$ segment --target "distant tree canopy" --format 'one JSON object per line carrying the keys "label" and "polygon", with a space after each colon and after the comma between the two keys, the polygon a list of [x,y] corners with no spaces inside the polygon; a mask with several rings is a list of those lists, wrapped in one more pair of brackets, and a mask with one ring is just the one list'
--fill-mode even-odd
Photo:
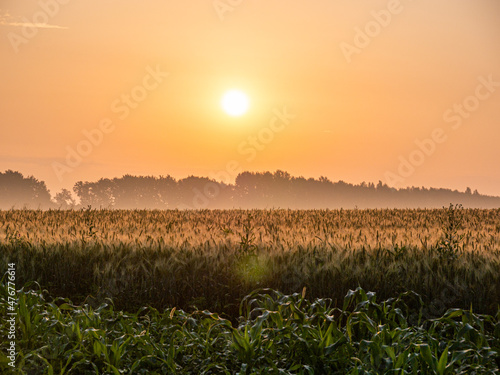
{"label": "distant tree canopy", "polygon": [[226,184],[204,177],[191,176],[183,179],[177,180],[170,176],[138,176],[126,175],[120,178],[108,179],[101,179],[95,182],[77,182],[72,190],[79,201],[78,205],[71,192],[65,189],[55,195],[52,199],[44,183],[37,180],[33,177],[24,177],[18,172],[8,171],[0,174],[0,209],[21,208],[59,208],[63,209],[83,207],[125,209],[176,209],[285,208],[298,209],[351,208],[439,208],[454,203],[462,203],[464,207],[487,208],[500,208],[500,197],[484,196],[468,188],[463,192],[448,189],[422,188],[415,187],[400,189],[391,188],[380,181],[376,184],[363,182],[359,186],[341,181],[333,182],[324,176],[317,179],[292,176],[286,172],[279,170],[275,172],[242,172],[237,176],[234,184]]}
{"label": "distant tree canopy", "polygon": [[0,172],[0,209],[21,208],[35,208],[46,209],[52,207],[51,196],[44,182],[39,181],[33,177],[29,177],[25,178],[21,173],[10,170],[3,173]]}

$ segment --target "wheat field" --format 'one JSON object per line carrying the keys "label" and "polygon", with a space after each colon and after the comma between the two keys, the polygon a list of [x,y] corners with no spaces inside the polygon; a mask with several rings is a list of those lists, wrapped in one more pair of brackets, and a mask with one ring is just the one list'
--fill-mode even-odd
{"label": "wheat field", "polygon": [[89,209],[76,211],[0,211],[0,242],[3,266],[8,262],[17,262],[21,282],[36,281],[56,294],[64,297],[97,299],[112,296],[121,307],[134,307],[147,303],[156,303],[158,307],[172,306],[211,308],[219,312],[232,311],[237,301],[255,288],[270,287],[289,293],[300,291],[305,286],[313,297],[332,297],[342,299],[347,291],[358,286],[375,291],[388,298],[395,293],[411,290],[421,293],[429,303],[456,303],[466,308],[472,303],[478,310],[491,313],[500,301],[500,210],[467,210],[452,206],[439,210],[320,210],[302,211],[286,210],[118,211]]}

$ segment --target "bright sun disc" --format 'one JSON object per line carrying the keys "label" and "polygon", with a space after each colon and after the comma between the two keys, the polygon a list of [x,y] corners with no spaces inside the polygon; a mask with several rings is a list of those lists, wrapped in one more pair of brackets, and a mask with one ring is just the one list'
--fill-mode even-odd
{"label": "bright sun disc", "polygon": [[240,116],[244,114],[248,111],[249,105],[249,100],[246,94],[241,91],[237,90],[230,90],[223,95],[222,102],[222,107],[227,114],[231,116]]}

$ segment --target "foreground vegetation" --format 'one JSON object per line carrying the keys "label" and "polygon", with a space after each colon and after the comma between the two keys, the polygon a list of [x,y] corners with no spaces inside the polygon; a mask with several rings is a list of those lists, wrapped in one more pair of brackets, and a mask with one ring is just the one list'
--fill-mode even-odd
{"label": "foreground vegetation", "polygon": [[[420,314],[412,315],[412,305],[421,303],[419,296],[412,293],[405,293],[396,298],[377,303],[375,294],[367,293],[360,288],[349,292],[344,300],[342,309],[332,307],[335,303],[330,299],[318,299],[309,301],[299,294],[286,295],[270,290],[259,290],[245,298],[240,306],[242,315],[236,325],[216,314],[205,311],[197,311],[190,314],[172,307],[160,313],[152,308],[143,307],[136,314],[125,314],[106,304],[94,309],[88,305],[75,306],[68,300],[45,301],[41,289],[22,290],[17,293],[19,318],[18,359],[17,366],[13,373],[36,374],[314,374],[492,374],[500,372],[500,317],[479,315],[467,310],[451,309],[438,319],[422,321]],[[0,293],[0,314],[6,316],[7,290],[2,282]],[[0,354],[0,369],[4,373],[10,369],[5,354]],[[4,338],[7,334],[7,327],[1,326],[0,333]]]}
{"label": "foreground vegetation", "polygon": [[[453,206],[440,210],[339,210],[117,211],[88,209],[75,211],[0,211],[0,269],[2,276],[10,263],[15,265],[18,304],[18,372],[28,374],[101,373],[300,374],[371,374],[498,373],[500,322],[500,210],[466,210]],[[8,307],[5,276],[1,287],[0,313],[5,317]],[[9,369],[5,357],[0,357],[1,370]],[[1,337],[6,337],[7,327],[2,320]]]}

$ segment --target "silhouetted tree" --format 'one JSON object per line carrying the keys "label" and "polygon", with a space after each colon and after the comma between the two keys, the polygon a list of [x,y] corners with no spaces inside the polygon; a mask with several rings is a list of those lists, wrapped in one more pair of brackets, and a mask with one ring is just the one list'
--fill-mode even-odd
{"label": "silhouetted tree", "polygon": [[53,206],[49,192],[44,182],[38,180],[31,176],[25,178],[20,172],[16,172],[11,170],[8,170],[3,173],[0,172],[0,209],[7,209],[14,208],[19,209],[23,208],[38,209],[47,209]]}
{"label": "silhouetted tree", "polygon": [[91,206],[95,208],[113,208],[115,199],[113,194],[114,182],[109,179],[101,179],[97,182],[92,183],[90,182],[77,182],[73,189],[74,191],[80,199],[80,205],[84,207]]}
{"label": "silhouetted tree", "polygon": [[132,208],[151,209],[165,209],[174,207],[173,203],[176,198],[176,183],[174,179],[169,176],[157,178],[152,176],[142,177],[126,175],[121,178],[117,178],[113,179],[113,188],[112,192],[114,199],[114,207],[124,209]]}
{"label": "silhouetted tree", "polygon": [[[466,207],[500,208],[500,197],[481,196],[476,189],[473,194],[469,187],[463,193],[456,190],[416,187],[397,189],[388,186],[380,181],[376,185],[370,182],[365,182],[355,185],[343,181],[333,182],[323,175],[318,179],[291,176],[288,172],[279,170],[275,172],[242,172],[236,178],[234,185],[223,183],[204,177],[191,176],[177,181],[170,176],[162,177],[126,175],[120,178],[102,179],[95,182],[77,182],[73,189],[79,200],[79,207],[130,209],[179,209],[280,208],[307,209],[344,208],[440,208],[452,202],[462,204]],[[53,207],[64,209],[75,207],[75,200],[69,191],[65,189],[55,195],[52,202],[44,182],[40,182],[33,177],[24,178],[20,172],[8,171],[0,174],[0,209],[19,208],[40,208],[45,209]]]}
{"label": "silhouetted tree", "polygon": [[76,203],[70,191],[66,189],[62,189],[61,192],[57,193],[54,199],[54,201],[56,205],[59,209],[70,209],[75,207]]}

